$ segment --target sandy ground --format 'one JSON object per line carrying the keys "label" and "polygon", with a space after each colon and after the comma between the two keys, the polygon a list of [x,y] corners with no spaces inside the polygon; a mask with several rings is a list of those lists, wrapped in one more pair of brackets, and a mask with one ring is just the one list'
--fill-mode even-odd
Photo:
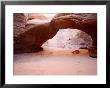
{"label": "sandy ground", "polygon": [[74,50],[58,49],[54,48],[50,48],[44,47],[44,51],[41,51],[37,53],[31,53],[19,54],[15,54],[14,57],[14,75],[97,75],[97,60],[96,58],[92,58],[88,56],[88,51],[86,50],[80,50],[80,54],[72,54],[72,51]]}

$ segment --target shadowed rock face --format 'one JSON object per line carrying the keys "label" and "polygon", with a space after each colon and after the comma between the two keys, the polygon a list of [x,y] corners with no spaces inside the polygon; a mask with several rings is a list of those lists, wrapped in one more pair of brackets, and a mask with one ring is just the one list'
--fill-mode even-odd
{"label": "shadowed rock face", "polygon": [[17,37],[14,38],[14,42],[15,40],[14,45],[14,49],[15,53],[32,52],[35,52],[43,49],[40,47],[43,46],[41,45],[49,39],[53,37],[54,37],[58,30],[52,30],[49,23],[45,23],[45,24],[38,25],[33,27],[29,30],[21,34]]}
{"label": "shadowed rock face", "polygon": [[[55,35],[58,31],[60,29],[64,29],[68,28],[77,29],[81,30],[89,34],[93,39],[93,45],[96,46],[97,46],[97,18],[96,14],[91,14],[87,13],[89,14],[58,14],[54,17],[50,23],[48,22],[43,24],[43,23],[29,28],[25,27],[24,27],[26,23],[26,21],[24,21],[25,17],[23,14],[15,14],[14,15],[14,34],[16,35],[16,33],[19,32],[17,35],[17,36],[14,36],[14,53],[20,53],[29,52],[33,52],[38,51],[43,49],[41,47],[44,42],[45,42],[49,39],[55,36]],[[19,23],[19,22],[24,24],[23,28],[22,30],[22,28],[21,25],[16,24]],[[24,28],[25,31],[22,32],[22,31]],[[17,30],[20,30],[20,33],[19,31]],[[20,15],[21,15],[21,19],[20,16]],[[15,26],[16,25],[18,26]]]}
{"label": "shadowed rock face", "polygon": [[43,46],[41,45],[49,39],[53,37],[54,37],[58,30],[53,30],[51,27],[49,22],[36,25],[30,24],[27,25],[26,22],[26,18],[24,14],[20,13],[15,13],[14,16],[14,53],[23,53],[32,52],[36,52],[42,50],[41,46]]}

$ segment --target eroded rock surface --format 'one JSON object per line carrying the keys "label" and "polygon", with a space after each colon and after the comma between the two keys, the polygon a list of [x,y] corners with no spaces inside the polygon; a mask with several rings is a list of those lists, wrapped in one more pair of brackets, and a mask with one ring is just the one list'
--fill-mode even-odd
{"label": "eroded rock surface", "polygon": [[16,37],[21,34],[25,32],[26,31],[25,27],[27,22],[27,19],[23,13],[14,13],[13,16],[13,23],[14,33],[14,37]]}

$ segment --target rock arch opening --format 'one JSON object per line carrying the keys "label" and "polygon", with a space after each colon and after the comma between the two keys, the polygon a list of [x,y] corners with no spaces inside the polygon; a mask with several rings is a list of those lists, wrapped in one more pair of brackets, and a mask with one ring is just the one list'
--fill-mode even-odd
{"label": "rock arch opening", "polygon": [[92,40],[91,36],[86,33],[82,31],[77,29],[72,29],[68,28],[66,29],[59,29],[59,30],[56,35],[52,38],[46,41],[42,46],[43,47],[51,47],[65,49],[67,49],[70,50],[68,49],[73,50],[82,48],[85,49],[91,47],[92,47],[93,40]]}

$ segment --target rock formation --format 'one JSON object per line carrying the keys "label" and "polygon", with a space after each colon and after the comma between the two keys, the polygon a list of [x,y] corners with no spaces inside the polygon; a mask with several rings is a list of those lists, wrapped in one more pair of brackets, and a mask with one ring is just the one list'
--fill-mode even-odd
{"label": "rock formation", "polygon": [[26,21],[25,16],[21,13],[22,14],[16,13],[14,15],[14,53],[20,53],[29,52],[33,52],[38,51],[43,49],[41,47],[44,42],[45,42],[49,39],[55,36],[55,35],[58,31],[60,29],[64,29],[68,28],[77,29],[81,30],[87,33],[92,36],[93,42],[93,46],[97,46],[97,15],[94,13],[87,13],[75,14],[69,13],[71,14],[57,14],[51,21],[51,22],[44,23],[36,25],[30,28],[27,28],[26,25]]}
{"label": "rock formation", "polygon": [[83,31],[90,35],[91,35],[91,36],[93,40],[93,45],[96,46],[97,44],[97,14],[93,13],[84,13],[86,14],[83,13],[81,14],[67,14],[69,15],[65,14],[67,15],[63,14],[59,14],[56,16],[55,17],[51,22],[51,26],[55,29],[64,29],[69,28],[82,30]]}
{"label": "rock formation", "polygon": [[[49,22],[36,25],[32,25],[32,24],[26,26],[25,21],[24,23],[25,16],[23,14],[15,13],[14,16],[14,53],[21,53],[34,52],[42,50],[41,45],[49,39],[53,37],[57,32],[59,30],[53,30],[51,27]],[[23,29],[22,27],[23,25]],[[17,25],[19,26],[16,26]],[[31,26],[33,27],[30,27]]]}
{"label": "rock formation", "polygon": [[27,30],[25,28],[27,20],[24,14],[22,13],[14,13],[13,16],[13,23],[14,33],[14,37],[16,37],[20,34],[21,34]]}
{"label": "rock formation", "polygon": [[[60,14],[59,14],[56,16],[55,17],[51,22],[51,26],[52,26],[54,30],[57,29],[66,29],[67,28],[78,29],[85,32],[91,36],[93,40],[93,46],[97,47],[97,14],[95,13],[88,13],[74,14],[70,13],[68,14],[62,13]],[[92,49],[88,51],[94,53],[93,56],[93,57],[97,57],[97,48],[93,49],[92,51]],[[89,55],[92,57],[92,54]]]}

